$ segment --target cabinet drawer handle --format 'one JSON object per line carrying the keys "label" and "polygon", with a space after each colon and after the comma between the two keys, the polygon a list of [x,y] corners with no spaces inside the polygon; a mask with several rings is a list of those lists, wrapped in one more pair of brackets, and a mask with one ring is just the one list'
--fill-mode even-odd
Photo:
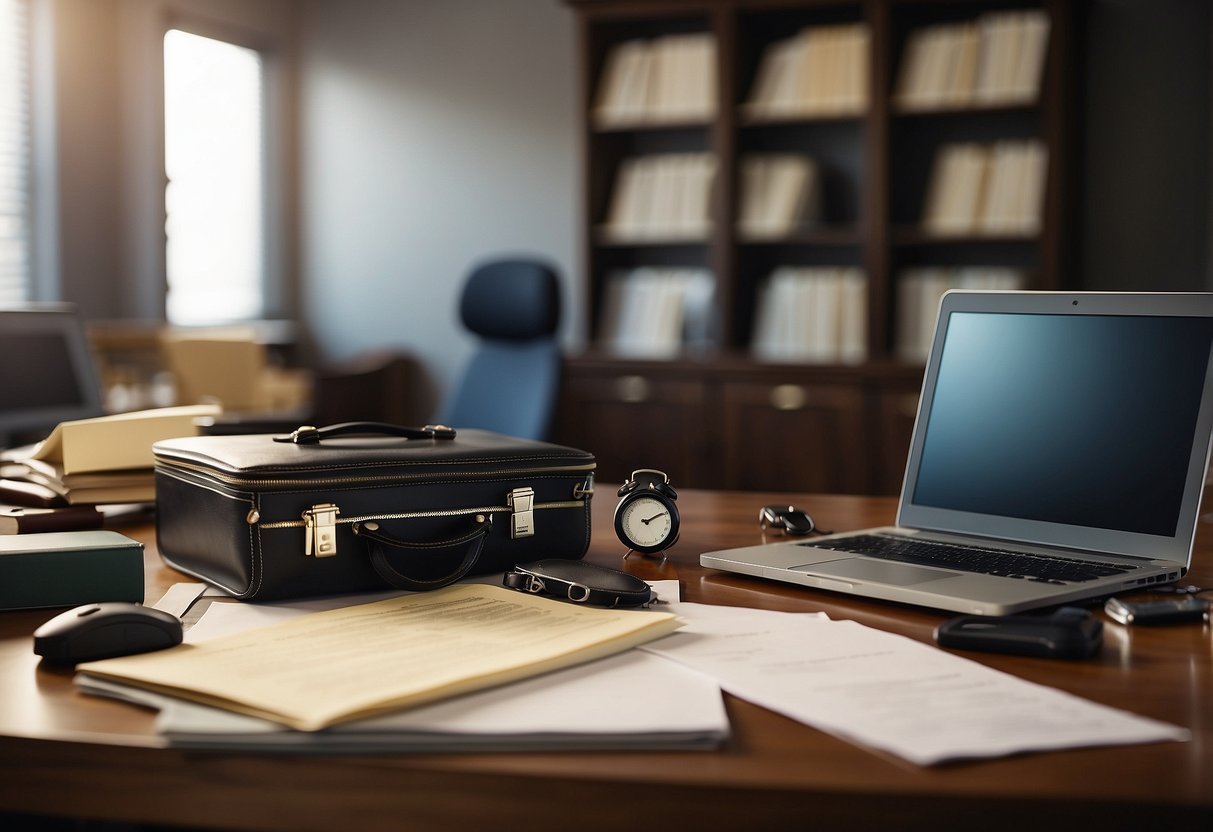
{"label": "cabinet drawer handle", "polygon": [[642,403],[649,400],[651,393],[651,385],[648,379],[639,375],[626,375],[616,379],[615,386],[616,394],[619,400],[626,403]]}
{"label": "cabinet drawer handle", "polygon": [[770,403],[776,410],[791,411],[802,409],[808,402],[808,392],[803,386],[794,384],[781,384],[772,388],[770,394]]}

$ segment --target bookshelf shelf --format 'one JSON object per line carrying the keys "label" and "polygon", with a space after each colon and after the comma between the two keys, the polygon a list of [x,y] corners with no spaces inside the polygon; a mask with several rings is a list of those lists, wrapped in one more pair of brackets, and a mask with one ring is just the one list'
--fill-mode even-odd
{"label": "bookshelf shelf", "polygon": [[863,124],[866,115],[862,113],[839,113],[798,116],[738,116],[738,126],[745,130],[758,130],[784,127],[809,126],[824,124]]}
{"label": "bookshelf shelf", "polygon": [[[1074,109],[1072,103],[1074,3],[1058,0],[566,0],[579,17],[584,111],[585,308],[588,351],[569,358],[557,439],[609,451],[620,443],[605,436],[621,422],[596,414],[645,418],[657,435],[653,448],[620,446],[619,471],[604,452],[603,478],[626,475],[628,464],[663,465],[684,486],[782,488],[788,481],[745,465],[750,439],[733,431],[743,414],[769,429],[820,430],[836,446],[861,456],[830,468],[822,487],[881,493],[897,487],[886,466],[900,466],[910,426],[903,417],[922,368],[916,340],[932,321],[933,294],[953,285],[1012,285],[1034,289],[1064,289],[1073,253],[1068,232]],[[710,91],[682,79],[700,111],[695,117],[600,121],[601,102],[624,101],[618,67],[626,50],[658,52],[689,39],[710,59]],[[657,217],[690,199],[658,174],[636,192],[652,202],[630,218],[618,188],[631,167],[660,158],[696,157],[707,176],[693,181],[699,237],[650,229],[622,238],[612,219]],[[654,270],[705,290],[685,294],[695,308],[645,319],[687,331],[667,333],[652,356],[618,348],[618,333],[634,325],[625,311],[651,301],[626,301],[629,280],[652,282]],[[771,331],[771,295],[777,282],[784,301],[838,332],[835,346],[794,342],[817,336]],[[806,422],[785,410],[779,418],[755,410],[766,400],[763,386],[792,385],[815,391],[820,406]],[[951,49],[969,49],[970,75],[939,76],[939,66],[965,66],[930,44],[929,29]],[[639,377],[652,395],[616,413],[605,401]],[[847,432],[857,425],[880,435],[866,447]],[[671,462],[639,458],[647,450],[675,457]],[[1033,48],[1017,54],[1007,44],[1031,41]],[[911,58],[921,64],[912,83],[906,75]],[[782,357],[777,362],[758,360],[771,347]],[[846,360],[830,358],[843,342]],[[1007,27],[1034,33],[1008,37]]]}
{"label": "bookshelf shelf", "polygon": [[988,105],[972,104],[961,106],[942,106],[930,108],[909,108],[901,106],[894,106],[891,111],[893,116],[899,119],[927,119],[950,118],[960,119],[970,116],[974,116],[983,118],[1003,114],[1015,116],[1039,112],[1042,104],[1037,101],[1027,103],[1015,104],[992,104]]}
{"label": "bookshelf shelf", "polygon": [[899,226],[891,228],[891,242],[894,247],[945,247],[962,245],[967,246],[999,246],[1009,244],[1025,246],[1036,246],[1040,244],[1041,235],[1030,233],[986,233],[940,234],[924,230],[918,226]]}
{"label": "bookshelf shelf", "polygon": [[793,231],[779,236],[760,236],[738,232],[738,243],[743,246],[752,247],[795,246],[844,247],[860,246],[864,244],[865,239],[861,231],[851,225],[837,227],[819,227]]}
{"label": "bookshelf shelf", "polygon": [[631,134],[671,132],[687,130],[706,130],[712,126],[713,120],[672,120],[670,121],[642,121],[612,124],[594,123],[591,128],[594,133],[607,134]]}

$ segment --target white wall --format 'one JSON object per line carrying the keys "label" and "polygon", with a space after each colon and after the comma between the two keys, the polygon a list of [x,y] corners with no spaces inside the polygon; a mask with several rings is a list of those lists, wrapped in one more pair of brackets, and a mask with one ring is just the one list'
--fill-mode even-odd
{"label": "white wall", "polygon": [[572,328],[579,298],[579,152],[574,15],[553,0],[305,0],[300,23],[300,258],[303,317],[323,360],[338,360],[387,345],[412,354],[424,364],[441,399],[457,376],[473,345],[457,320],[458,293],[471,265],[483,259],[508,254],[532,254],[552,260],[565,277],[564,337],[581,337]]}

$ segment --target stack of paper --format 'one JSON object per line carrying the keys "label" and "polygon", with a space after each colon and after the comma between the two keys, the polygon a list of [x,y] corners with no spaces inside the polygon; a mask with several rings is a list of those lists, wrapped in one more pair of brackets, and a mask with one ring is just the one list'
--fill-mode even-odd
{"label": "stack of paper", "polygon": [[294,730],[278,723],[87,677],[80,679],[82,690],[158,709],[156,730],[175,748],[271,751],[299,753],[359,753],[371,751],[446,752],[546,750],[704,750],[716,747],[728,736],[728,722],[718,684],[710,677],[642,652],[632,651],[484,691],[309,732]]}
{"label": "stack of paper", "polygon": [[15,464],[4,467],[5,479],[25,480],[58,495],[69,504],[91,504],[148,502],[155,500],[152,445],[159,440],[197,434],[196,419],[219,415],[220,408],[213,405],[195,405],[134,412],[60,423],[27,457],[14,460]]}
{"label": "stack of paper", "polygon": [[[76,677],[83,690],[158,708],[157,730],[172,747],[300,753],[642,748],[706,749],[716,746],[729,734],[720,689],[841,738],[922,765],[1060,748],[1186,740],[1189,732],[1028,682],[914,640],[817,613],[794,613],[678,602],[676,592],[658,588],[669,612],[656,615],[684,622],[677,632],[595,661],[443,701],[306,731],[288,728],[282,715],[270,721],[243,715],[234,701],[219,709],[94,675],[95,664]],[[265,672],[274,704],[303,699],[301,710],[313,709],[319,696],[353,688],[390,665],[400,652],[364,647],[358,636],[388,626],[383,641],[402,635],[402,599],[353,608],[352,618],[339,610],[323,624],[335,641],[340,627],[353,626],[338,666],[330,655],[317,664],[286,658],[286,652],[314,638],[316,616],[306,614],[326,599],[294,605],[215,604],[186,636],[188,644],[162,655],[179,654],[178,668],[191,664],[190,650],[206,653],[186,675],[194,680],[206,671],[234,672],[259,655],[272,658]],[[560,638],[571,632],[561,613],[546,621],[541,611],[569,609],[569,604],[522,595],[527,614],[499,619],[507,644],[516,636],[534,645],[550,625]],[[464,585],[464,594],[485,600],[501,587]],[[428,639],[437,642],[458,614],[436,624]],[[598,611],[613,616],[653,616],[645,611]],[[227,685],[244,699],[252,685]],[[438,594],[438,610],[452,600],[446,589]],[[353,669],[353,679],[335,680],[331,676]],[[436,674],[425,670],[422,685],[433,683]],[[473,648],[481,656],[489,642]],[[466,663],[483,667],[482,657]],[[304,687],[318,684],[320,695]]]}
{"label": "stack of paper", "polygon": [[[716,744],[728,732],[718,688],[711,680],[654,662],[628,648],[671,632],[682,623],[668,612],[587,608],[482,584],[463,584],[441,590],[303,615],[289,614],[277,623],[163,651],[79,665],[79,682],[85,689],[161,708],[160,730],[176,746],[294,750],[452,750],[537,747],[702,747]],[[646,702],[656,683],[668,702],[651,707]],[[228,614],[259,616],[258,608],[232,604]]]}

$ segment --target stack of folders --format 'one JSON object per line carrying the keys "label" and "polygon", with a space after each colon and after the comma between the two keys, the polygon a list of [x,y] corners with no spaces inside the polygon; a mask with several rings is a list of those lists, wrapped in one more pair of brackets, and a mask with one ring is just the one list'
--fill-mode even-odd
{"label": "stack of folders", "polygon": [[712,337],[712,301],[715,290],[715,282],[710,272],[700,269],[642,267],[612,275],[605,288],[599,342],[603,349],[617,355],[638,358],[670,358],[687,349],[694,350],[710,344]]}
{"label": "stack of folders", "polygon": [[821,215],[821,189],[818,165],[811,157],[798,154],[753,154],[742,160],[742,189],[738,226],[742,236],[751,239],[777,239],[818,221]]}
{"label": "stack of folders", "polygon": [[1037,98],[1044,68],[1050,24],[1046,14],[1040,10],[991,12],[969,22],[940,24],[912,30],[907,39],[895,87],[894,100],[901,109],[911,111],[1030,103]]}
{"label": "stack of folders", "polygon": [[715,39],[705,32],[664,36],[653,40],[631,40],[616,45],[608,55],[593,112],[596,123],[603,127],[620,127],[639,124],[706,121],[714,117],[716,110],[716,56]]}
{"label": "stack of folders", "polygon": [[802,117],[855,115],[867,108],[870,41],[870,31],[866,24],[855,23],[806,28],[793,37],[774,42],[765,51],[743,112],[748,117],[755,120],[785,119]]}
{"label": "stack of folders", "polygon": [[604,232],[610,239],[623,242],[657,239],[664,240],[677,239],[700,240],[710,232],[710,199],[716,171],[715,156],[703,153],[676,153],[634,157],[625,160],[620,166],[613,193]]}
{"label": "stack of folders", "polygon": [[801,361],[813,363],[856,363],[864,360],[867,353],[867,279],[862,270],[852,267],[782,267],[775,270],[760,289],[754,321],[751,351],[756,358],[767,361]]}
{"label": "stack of folders", "polygon": [[152,444],[163,439],[193,435],[198,432],[197,420],[218,415],[221,409],[213,405],[195,405],[133,412],[60,423],[48,437],[25,454],[10,457],[4,466],[3,494],[8,501],[25,505],[45,506],[152,502],[155,498]]}
{"label": "stack of folders", "polygon": [[897,316],[895,328],[895,353],[900,360],[913,363],[926,362],[936,326],[941,296],[950,289],[1018,290],[1026,286],[1026,274],[1021,270],[1002,267],[964,267],[960,268],[918,268],[901,271],[897,281]]}
{"label": "stack of folders", "polygon": [[[274,606],[215,603],[186,635],[187,644],[170,650],[79,665],[76,681],[86,691],[158,708],[157,731],[174,747],[317,753],[385,751],[430,752],[614,748],[709,749],[717,746],[729,733],[719,685],[706,675],[631,648],[670,633],[683,623],[669,612],[604,609],[575,605],[485,584],[463,584],[432,592],[398,596],[369,603],[338,599]],[[296,660],[305,651],[309,662]]]}
{"label": "stack of folders", "polygon": [[990,145],[964,143],[943,145],[936,155],[929,181],[923,214],[923,228],[930,233],[943,236],[981,233],[985,235],[1021,235],[1037,233],[1040,228],[1047,167],[1047,151],[1042,142],[1032,140],[1006,140]]}

